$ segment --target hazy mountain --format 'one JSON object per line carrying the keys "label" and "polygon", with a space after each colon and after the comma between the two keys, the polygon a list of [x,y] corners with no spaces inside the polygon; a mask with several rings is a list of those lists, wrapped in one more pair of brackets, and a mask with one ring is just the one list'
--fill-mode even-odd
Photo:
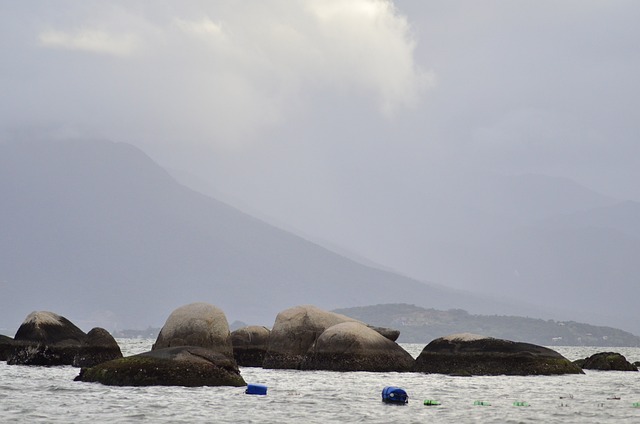
{"label": "hazy mountain", "polygon": [[423,195],[432,209],[415,208],[414,217],[405,219],[407,223],[420,223],[413,229],[399,227],[397,237],[405,236],[404,256],[394,259],[392,266],[418,278],[427,278],[449,286],[469,289],[473,287],[490,296],[502,295],[511,299],[526,300],[532,304],[552,310],[556,319],[575,320],[613,326],[640,333],[636,302],[640,292],[640,205],[634,202],[620,202],[587,189],[569,180],[536,175],[512,176],[483,176],[472,178],[467,176],[441,181],[441,188],[425,187]]}
{"label": "hazy mountain", "polygon": [[175,307],[194,301],[207,301],[224,309],[230,321],[238,319],[251,323],[272,324],[277,312],[293,305],[309,303],[325,308],[345,307],[392,301],[444,308],[461,307],[473,310],[512,310],[516,307],[431,285],[357,263],[310,242],[251,217],[223,203],[182,186],[141,151],[129,145],[102,141],[69,141],[50,143],[41,142],[0,144],[0,286],[3,294],[0,315],[0,327],[15,328],[31,310],[51,310],[64,315],[84,327],[99,325],[112,328],[143,328],[160,325]]}

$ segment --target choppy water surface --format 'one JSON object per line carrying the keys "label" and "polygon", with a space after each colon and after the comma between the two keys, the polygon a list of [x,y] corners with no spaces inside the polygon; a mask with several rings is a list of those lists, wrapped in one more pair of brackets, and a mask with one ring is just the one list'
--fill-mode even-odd
{"label": "choppy water surface", "polygon": [[[260,383],[268,386],[268,396],[245,395],[243,388],[212,387],[202,388],[160,387],[131,388],[109,387],[98,384],[73,382],[80,369],[69,367],[42,367],[8,366],[0,361],[0,422],[93,423],[167,422],[176,423],[211,422],[255,423],[312,422],[422,423],[426,422],[491,423],[603,423],[640,422],[640,409],[632,406],[634,402],[640,402],[640,372],[589,372],[585,375],[525,377],[454,377],[413,373],[322,372],[241,368],[242,374],[248,383]],[[640,348],[610,348],[556,347],[555,349],[572,360],[609,350],[620,352],[632,362],[640,360]],[[388,405],[381,402],[380,393],[385,385],[396,385],[405,389],[410,397],[409,405]],[[154,340],[118,339],[125,356],[149,350]],[[416,357],[425,345],[404,344],[405,348]],[[424,399],[440,400],[441,406],[423,406]],[[489,402],[492,406],[473,406],[477,400]],[[512,406],[515,401],[528,402],[528,407]]]}

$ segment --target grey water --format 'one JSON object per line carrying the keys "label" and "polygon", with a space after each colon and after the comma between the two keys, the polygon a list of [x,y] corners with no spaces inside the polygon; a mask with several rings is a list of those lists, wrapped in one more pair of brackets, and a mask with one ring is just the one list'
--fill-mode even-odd
{"label": "grey water", "polygon": [[[125,423],[148,422],[193,423],[392,423],[456,422],[461,423],[640,423],[640,409],[632,405],[640,400],[640,373],[587,371],[584,375],[516,377],[512,376],[464,377],[414,373],[331,372],[319,371],[271,370],[242,367],[241,372],[247,383],[265,384],[269,388],[266,396],[245,395],[244,388],[218,387],[185,388],[181,387],[110,387],[94,383],[73,382],[80,369],[69,367],[44,367],[10,366],[0,361],[0,423]],[[640,348],[553,347],[570,360],[583,358],[597,352],[614,351],[622,353],[631,362],[640,361]],[[410,395],[408,405],[392,405],[381,403],[381,390],[388,385],[400,386]],[[154,339],[117,339],[125,356],[149,350]],[[420,353],[425,344],[401,344],[415,357]],[[440,406],[423,406],[424,399],[438,400]],[[485,401],[491,406],[475,406],[474,401]],[[525,402],[530,406],[514,406],[514,402]]]}

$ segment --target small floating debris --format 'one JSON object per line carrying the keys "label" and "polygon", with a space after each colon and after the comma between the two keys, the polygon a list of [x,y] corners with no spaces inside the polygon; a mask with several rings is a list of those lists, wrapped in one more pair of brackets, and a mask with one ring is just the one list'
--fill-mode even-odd
{"label": "small floating debris", "polygon": [[517,402],[513,402],[513,406],[526,407],[530,406],[530,404],[526,402],[522,401],[515,401]]}
{"label": "small floating debris", "polygon": [[474,404],[476,406],[491,406],[491,403],[486,401],[475,401]]}
{"label": "small floating debris", "polygon": [[640,408],[640,402],[634,402],[632,405],[632,407],[636,408]]}
{"label": "small floating debris", "polygon": [[622,398],[615,396],[611,397],[608,397],[607,400],[619,400]]}
{"label": "small floating debris", "polygon": [[394,386],[385,386],[382,391],[382,401],[388,403],[404,404],[408,403],[408,396],[405,390],[401,388]]}
{"label": "small floating debris", "polygon": [[574,398],[573,394],[570,394],[568,395],[561,396],[558,398],[563,399],[572,399]]}
{"label": "small floating debris", "polygon": [[248,384],[247,388],[245,391],[246,394],[255,395],[266,395],[267,393],[267,387],[266,385],[258,384]]}
{"label": "small floating debris", "polygon": [[429,406],[436,406],[441,405],[441,402],[436,400],[426,399],[428,400],[424,400],[424,405]]}

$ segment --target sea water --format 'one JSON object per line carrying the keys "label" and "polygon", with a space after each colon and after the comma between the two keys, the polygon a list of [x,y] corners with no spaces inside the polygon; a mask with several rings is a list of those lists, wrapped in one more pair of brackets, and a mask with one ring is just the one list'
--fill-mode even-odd
{"label": "sea water", "polygon": [[[434,374],[271,370],[242,367],[241,372],[247,383],[264,384],[269,388],[266,396],[245,395],[244,388],[224,387],[110,387],[95,383],[73,382],[80,369],[66,366],[61,367],[10,366],[0,361],[0,423],[134,423],[138,422],[197,423],[447,423],[640,423],[640,409],[632,405],[640,400],[640,373],[588,371],[583,375],[545,376],[495,376],[455,377]],[[640,361],[640,348],[623,348],[553,347],[571,361],[604,351],[619,351],[631,362]],[[381,390],[388,385],[400,386],[409,394],[409,403],[405,405],[392,405],[381,402]],[[150,350],[153,339],[117,339],[125,356]],[[425,344],[401,344],[416,358]],[[440,405],[427,407],[422,403],[426,399],[439,401]],[[478,400],[490,405],[473,405]],[[529,406],[513,406],[516,401]]]}

